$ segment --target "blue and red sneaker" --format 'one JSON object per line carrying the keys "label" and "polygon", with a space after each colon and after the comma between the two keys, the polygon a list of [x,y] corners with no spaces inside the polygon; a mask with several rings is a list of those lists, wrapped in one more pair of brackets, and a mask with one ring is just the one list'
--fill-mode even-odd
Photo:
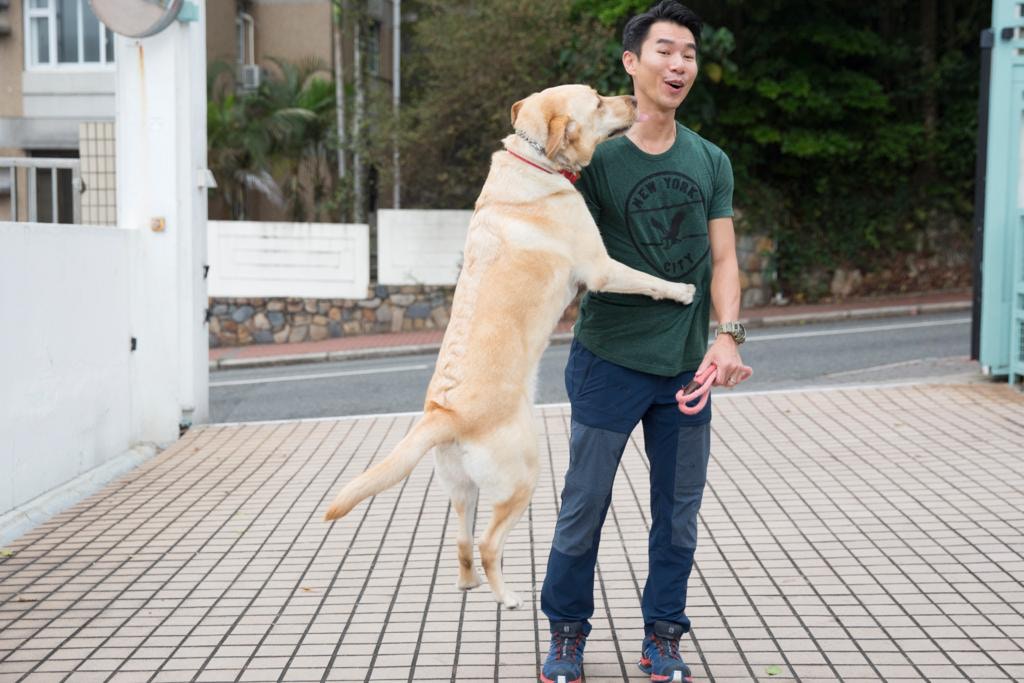
{"label": "blue and red sneaker", "polygon": [[542,683],[580,683],[582,675],[583,652],[586,641],[582,622],[560,622],[552,624],[551,635],[551,643],[548,655],[539,678]]}
{"label": "blue and red sneaker", "polygon": [[642,649],[642,654],[638,664],[639,668],[650,676],[650,680],[655,683],[692,683],[693,679],[689,667],[685,664],[679,651],[679,642],[684,630],[681,625],[672,622],[656,621],[654,625],[654,632],[644,638]]}

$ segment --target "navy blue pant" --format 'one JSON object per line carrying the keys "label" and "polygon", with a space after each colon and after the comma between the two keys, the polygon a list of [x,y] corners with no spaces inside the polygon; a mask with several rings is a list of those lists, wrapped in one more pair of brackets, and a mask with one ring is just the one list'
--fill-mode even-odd
{"label": "navy blue pant", "polygon": [[628,369],[600,358],[574,340],[565,372],[566,386],[572,409],[570,463],[561,497],[561,504],[541,596],[541,608],[551,622],[580,621],[588,634],[594,609],[594,576],[601,530],[609,507],[615,474],[630,433],[642,421],[645,447],[650,464],[651,529],[649,535],[649,569],[642,600],[642,614],[648,632],[656,620],[675,622],[688,631],[691,623],[685,614],[687,584],[696,547],[697,519],[705,484],[710,448],[711,402],[698,415],[688,416],[679,412],[674,394],[692,379],[693,371],[668,378]]}

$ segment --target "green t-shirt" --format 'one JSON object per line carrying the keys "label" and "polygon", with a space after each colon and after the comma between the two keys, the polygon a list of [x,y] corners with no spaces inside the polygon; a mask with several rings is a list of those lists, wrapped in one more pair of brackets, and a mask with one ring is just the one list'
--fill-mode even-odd
{"label": "green t-shirt", "polygon": [[574,333],[582,344],[596,355],[623,366],[656,375],[671,376],[698,368],[706,352],[710,311],[711,260],[708,220],[732,216],[733,175],[730,161],[722,150],[679,123],[673,147],[657,156],[643,152],[625,136],[600,144],[577,184],[593,216],[610,256],[628,266],[671,281],[695,284],[694,302],[688,305],[636,295],[588,292],[582,302]]}

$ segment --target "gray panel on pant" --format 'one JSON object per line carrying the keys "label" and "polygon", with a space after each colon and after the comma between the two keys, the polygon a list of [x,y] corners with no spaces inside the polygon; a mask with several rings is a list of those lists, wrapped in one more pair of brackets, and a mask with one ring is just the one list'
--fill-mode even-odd
{"label": "gray panel on pant", "polygon": [[676,462],[675,495],[672,519],[672,544],[683,548],[696,548],[697,538],[697,520],[705,484],[710,452],[710,422],[702,425],[680,427]]}
{"label": "gray panel on pant", "polygon": [[592,427],[573,421],[571,427],[570,452],[570,466],[565,478],[565,485],[562,495],[562,505],[557,522],[553,545],[561,553],[572,556],[582,555],[590,549],[607,500],[612,488],[619,461],[628,439],[628,434]]}

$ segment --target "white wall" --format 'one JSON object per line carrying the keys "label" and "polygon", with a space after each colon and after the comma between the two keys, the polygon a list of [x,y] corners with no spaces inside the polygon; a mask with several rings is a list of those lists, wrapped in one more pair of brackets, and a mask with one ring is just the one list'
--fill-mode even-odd
{"label": "white wall", "polygon": [[229,221],[208,221],[208,255],[210,267],[208,290],[210,297],[243,297],[366,298],[369,283],[369,230],[366,224],[317,224]]}
{"label": "white wall", "polygon": [[113,119],[115,110],[115,71],[112,66],[95,68],[28,70],[24,71],[22,79],[23,97],[23,115],[27,118]]}
{"label": "white wall", "polygon": [[107,227],[0,223],[0,311],[4,312],[5,328],[0,335],[0,480],[0,515],[116,458],[132,446],[131,375],[129,305],[129,261],[132,233]]}
{"label": "white wall", "polygon": [[377,216],[378,248],[378,283],[386,285],[420,284],[435,285],[452,285],[456,283],[472,211],[465,210],[400,210],[379,210]]}
{"label": "white wall", "polygon": [[[158,35],[138,41],[117,36],[116,94],[117,228],[0,224],[0,305],[6,324],[0,340],[0,543],[25,526],[17,520],[37,521],[77,500],[86,489],[178,438],[181,425],[206,422],[208,411],[208,335],[202,319],[207,297],[203,266],[206,261],[206,194],[205,0],[192,0],[199,10],[199,21],[176,22]],[[137,350],[131,351],[131,338],[138,339]]]}

